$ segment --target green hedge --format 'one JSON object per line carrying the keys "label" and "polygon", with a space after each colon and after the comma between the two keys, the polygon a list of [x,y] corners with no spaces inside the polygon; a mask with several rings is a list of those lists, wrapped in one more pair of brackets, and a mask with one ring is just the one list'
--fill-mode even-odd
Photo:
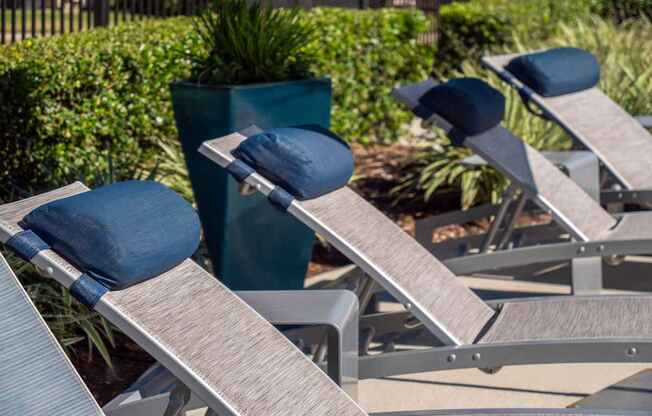
{"label": "green hedge", "polygon": [[173,138],[176,134],[167,85],[173,80],[186,77],[190,63],[184,56],[184,50],[196,47],[192,38],[188,36],[190,26],[187,19],[173,19],[168,21],[154,21],[86,32],[82,34],[32,41],[26,40],[14,46],[3,48],[0,53],[0,132],[0,157],[3,161],[0,184],[5,192],[10,184],[26,191],[54,186],[79,178],[91,183],[101,182],[109,174],[117,179],[134,176],[136,167],[153,157],[156,141]]}
{"label": "green hedge", "polygon": [[569,22],[594,11],[594,2],[600,0],[472,0],[467,2],[455,2],[441,7],[440,30],[440,39],[436,65],[436,71],[446,74],[452,70],[459,69],[462,62],[466,60],[478,60],[484,53],[500,50],[513,44],[514,34],[526,41],[547,38],[553,34],[560,23]]}
{"label": "green hedge", "polygon": [[[170,156],[162,151],[161,144],[169,146],[177,140],[168,87],[171,81],[188,77],[191,63],[187,54],[203,50],[189,18],[174,18],[161,21],[148,21],[78,34],[24,42],[0,49],[0,155],[3,161],[0,171],[0,199],[8,199],[9,189],[32,190],[55,186],[80,178],[91,184],[137,176],[140,168],[153,166],[159,160]],[[409,118],[389,95],[391,88],[406,79],[422,79],[432,66],[434,51],[416,42],[417,35],[427,29],[426,19],[421,12],[384,10],[359,12],[335,9],[317,9],[305,14],[304,18],[313,19],[319,29],[318,43],[311,46],[318,55],[317,73],[333,77],[334,93],[333,129],[351,141],[390,141],[398,138],[400,125]]]}
{"label": "green hedge", "polygon": [[418,36],[429,28],[427,18],[420,12],[385,9],[370,11],[351,11],[340,9],[325,8],[313,10],[309,16],[319,21],[319,42],[313,46],[318,52],[317,73],[332,76],[334,92],[332,123],[333,129],[349,140],[363,142],[391,142],[398,138],[402,124],[409,121],[410,117],[389,93],[399,84],[409,80],[422,81],[432,70],[435,49],[417,41]]}

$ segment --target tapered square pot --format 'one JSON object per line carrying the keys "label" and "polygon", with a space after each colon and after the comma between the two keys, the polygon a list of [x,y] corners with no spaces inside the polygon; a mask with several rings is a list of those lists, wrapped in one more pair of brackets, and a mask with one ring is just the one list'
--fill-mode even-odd
{"label": "tapered square pot", "polygon": [[331,84],[329,79],[310,79],[295,81],[237,86],[210,86],[184,82],[172,83],[171,88],[175,119],[215,274],[223,282],[232,290],[287,290],[303,288],[304,281],[314,242],[314,232],[289,215],[276,209],[259,193],[242,193],[239,184],[228,175],[225,170],[198,153],[198,149],[203,141],[224,136],[254,124],[262,128],[280,127],[305,124],[315,124],[329,128],[331,103]]}

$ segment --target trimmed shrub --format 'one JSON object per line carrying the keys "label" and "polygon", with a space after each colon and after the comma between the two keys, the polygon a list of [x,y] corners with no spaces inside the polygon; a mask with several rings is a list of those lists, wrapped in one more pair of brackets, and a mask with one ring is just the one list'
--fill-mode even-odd
{"label": "trimmed shrub", "polygon": [[[121,26],[50,38],[29,40],[0,49],[0,157],[3,161],[0,171],[0,200],[12,199],[15,192],[29,194],[34,190],[55,187],[80,178],[90,185],[131,178],[160,165],[179,177],[179,165],[170,166],[169,159],[177,139],[169,92],[169,82],[189,78],[193,64],[189,56],[201,54],[205,49],[189,18],[182,18],[132,23]],[[432,66],[433,50],[416,42],[417,35],[427,29],[427,20],[421,12],[403,10],[355,11],[328,8],[301,13],[301,19],[309,19],[318,31],[317,42],[309,46],[317,56],[316,74],[332,76],[334,88],[333,129],[349,140],[366,141],[392,141],[399,136],[399,128],[410,116],[388,95],[392,87],[405,80],[424,78]],[[189,188],[184,186],[185,180],[175,180],[175,184],[189,197]]]}
{"label": "trimmed shrub", "polygon": [[477,60],[486,53],[502,49],[513,44],[515,33],[523,41],[547,38],[553,34],[558,24],[574,20],[591,12],[592,0],[473,0],[468,2],[457,2],[442,6],[440,24],[440,38],[436,64],[436,72],[446,74],[461,67],[462,62],[469,60]]}
{"label": "trimmed shrub", "polygon": [[401,126],[412,117],[390,94],[392,89],[401,83],[426,79],[433,66],[434,48],[417,41],[418,35],[427,31],[429,23],[424,14],[416,11],[384,9],[369,11],[353,11],[342,9],[324,8],[314,10],[308,15],[317,22],[319,41],[311,46],[316,52],[318,62],[314,72],[333,78],[333,94],[332,128],[348,141],[386,143],[396,140],[400,135]]}
{"label": "trimmed shrub", "polygon": [[478,59],[487,51],[506,44],[510,42],[512,31],[512,21],[510,17],[493,7],[488,8],[479,2],[471,2],[467,3],[452,3],[441,8],[439,46],[437,52],[437,60],[436,67],[438,71],[447,72],[460,66],[462,62],[468,59]]}
{"label": "trimmed shrub", "polygon": [[82,179],[92,185],[109,175],[114,179],[132,178],[144,161],[155,158],[157,140],[174,138],[176,134],[167,85],[173,80],[187,77],[190,64],[185,55],[187,50],[198,47],[196,39],[189,35],[191,27],[187,18],[162,21],[152,21],[33,41],[29,40],[2,49],[0,56],[0,135],[0,157],[4,160],[0,173],[0,184],[3,188],[2,198],[6,198],[5,191],[12,186],[25,191],[61,185],[75,179]]}

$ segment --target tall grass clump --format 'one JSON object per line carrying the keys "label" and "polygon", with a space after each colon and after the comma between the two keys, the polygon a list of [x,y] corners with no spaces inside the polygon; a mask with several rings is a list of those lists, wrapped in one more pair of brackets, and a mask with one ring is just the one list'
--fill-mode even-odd
{"label": "tall grass clump", "polygon": [[203,84],[226,85],[274,82],[310,78],[312,74],[311,68],[314,64],[315,56],[305,47],[315,39],[315,26],[313,22],[301,18],[299,9],[276,9],[269,6],[264,6],[258,1],[249,2],[245,0],[213,0],[208,7],[194,19],[195,27],[205,46],[205,52],[193,59],[194,64],[191,79]]}
{"label": "tall grass clump", "polygon": [[[545,40],[533,41],[528,37],[515,35],[512,45],[506,52],[525,52],[537,49],[564,46],[574,46],[585,49],[595,54],[601,65],[601,80],[599,86],[602,90],[632,115],[652,114],[652,67],[649,60],[652,55],[652,23],[645,19],[620,24],[593,16],[571,23],[559,25],[553,36]],[[419,197],[429,200],[437,190],[444,188],[461,189],[461,206],[467,208],[479,202],[496,201],[509,182],[492,168],[469,166],[461,161],[472,153],[467,149],[452,146],[449,141],[441,132],[437,132],[437,137],[426,150],[418,153],[405,167],[402,182],[395,190],[398,199]],[[482,78],[506,96],[506,113],[503,125],[535,148],[545,150],[561,150],[570,148],[571,142],[561,129],[551,122],[546,121],[529,113],[514,90],[475,61],[466,61],[460,71],[452,73],[451,77],[466,76]]]}

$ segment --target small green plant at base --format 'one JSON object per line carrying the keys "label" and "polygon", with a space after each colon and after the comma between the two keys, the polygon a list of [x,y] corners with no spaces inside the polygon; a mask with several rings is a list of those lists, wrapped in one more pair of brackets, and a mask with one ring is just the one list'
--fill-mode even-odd
{"label": "small green plant at base", "polygon": [[109,322],[96,312],[89,309],[72,297],[67,289],[51,279],[46,279],[39,275],[32,265],[23,261],[8,250],[2,250],[3,255],[18,278],[43,318],[65,351],[70,354],[76,351],[72,347],[86,340],[89,360],[93,358],[94,351],[98,352],[109,368],[114,368],[108,346],[115,347],[114,335],[115,329]]}
{"label": "small green plant at base", "polygon": [[195,26],[207,50],[202,56],[193,59],[192,80],[204,84],[223,85],[263,83],[310,78],[314,56],[306,52],[306,46],[314,40],[315,34],[314,26],[308,21],[300,18],[299,9],[275,9],[269,6],[264,6],[258,1],[249,2],[245,0],[213,0],[208,7],[194,19]]}

